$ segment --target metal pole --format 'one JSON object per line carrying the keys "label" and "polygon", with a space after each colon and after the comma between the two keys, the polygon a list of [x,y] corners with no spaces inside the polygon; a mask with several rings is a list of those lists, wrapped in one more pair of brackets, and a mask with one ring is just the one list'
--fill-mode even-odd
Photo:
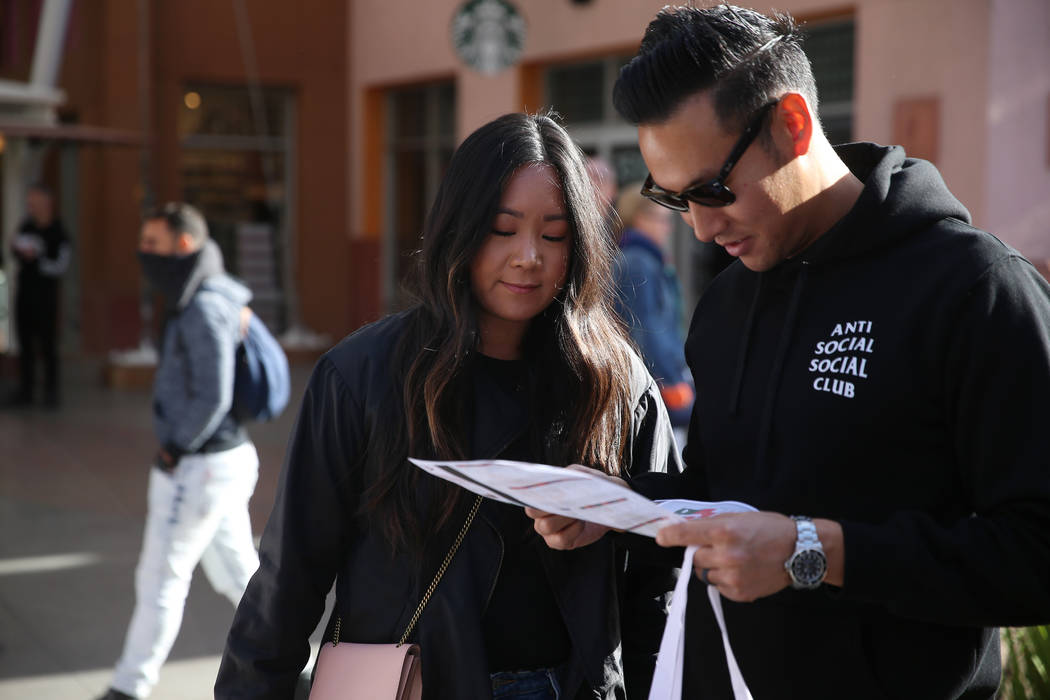
{"label": "metal pole", "polygon": [[[140,127],[144,139],[139,154],[140,217],[143,218],[155,204],[155,194],[152,182],[152,166],[151,155],[152,149],[151,96],[150,74],[151,70],[150,53],[150,0],[138,0],[138,21],[137,25],[138,43],[138,72],[137,79]],[[153,306],[152,299],[144,279],[142,279],[139,308],[140,324],[140,349],[153,348],[152,336]]]}
{"label": "metal pole", "polygon": [[[6,247],[19,226],[25,213],[25,198],[26,192],[25,167],[27,144],[22,138],[11,138],[6,143],[2,160],[3,204],[3,243]],[[5,255],[5,260],[8,284],[8,319],[13,318],[14,301],[16,296],[17,276],[13,275],[14,263],[10,255]],[[7,337],[11,338],[8,353],[17,353],[20,347],[16,327],[11,323]]]}
{"label": "metal pole", "polygon": [[30,83],[35,86],[45,86],[50,88],[55,86],[61,64],[71,0],[45,0],[39,22],[30,79]]}

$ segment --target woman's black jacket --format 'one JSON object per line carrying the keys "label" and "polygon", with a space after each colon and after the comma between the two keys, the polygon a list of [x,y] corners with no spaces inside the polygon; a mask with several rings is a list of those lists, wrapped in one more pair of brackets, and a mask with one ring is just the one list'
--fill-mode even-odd
{"label": "woman's black jacket", "polygon": [[[408,315],[400,313],[358,330],[323,356],[312,374],[289,445],[274,507],[260,544],[260,564],[236,611],[215,688],[216,699],[292,698],[296,681],[310,654],[308,639],[324,610],[326,596],[335,580],[342,641],[375,643],[397,642],[465,518],[457,512],[421,559],[395,555],[380,534],[356,517],[360,495],[371,479],[363,458],[371,437],[384,429],[380,399],[399,390],[387,369]],[[537,536],[535,542],[573,644],[564,697],[603,698],[646,697],[664,621],[674,573],[665,564],[630,558],[609,536],[588,547],[566,552],[549,550]],[[487,512],[493,503],[486,501],[411,636],[421,647],[424,700],[490,698],[491,690],[482,633],[482,617],[500,570],[504,545]],[[681,470],[669,422],[653,380],[636,357],[630,386],[634,408],[628,434],[624,469],[630,476],[648,471]],[[505,442],[491,444],[480,457],[493,457]],[[473,499],[462,498],[463,514]]]}

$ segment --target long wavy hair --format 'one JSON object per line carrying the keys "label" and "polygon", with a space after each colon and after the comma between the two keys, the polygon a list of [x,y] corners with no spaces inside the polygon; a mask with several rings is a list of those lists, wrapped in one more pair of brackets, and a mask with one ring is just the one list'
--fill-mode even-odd
{"label": "long wavy hair", "polygon": [[548,115],[508,114],[479,128],[455,150],[425,223],[409,286],[416,303],[406,313],[406,328],[392,357],[390,368],[401,395],[389,398],[381,435],[373,436],[366,459],[371,477],[362,502],[362,515],[380,529],[395,551],[420,551],[429,537],[447,524],[461,497],[461,489],[426,475],[407,461],[407,456],[443,459],[468,458],[471,385],[469,371],[479,349],[478,304],[471,290],[470,264],[490,232],[505,187],[520,167],[544,163],[556,172],[573,236],[566,282],[558,297],[530,324],[523,347],[532,395],[544,399],[533,403],[529,435],[538,457],[552,464],[582,463],[618,475],[625,452],[623,434],[629,428],[631,357],[624,330],[610,303],[613,298],[612,266],[615,246],[584,164],[583,155],[565,131]]}

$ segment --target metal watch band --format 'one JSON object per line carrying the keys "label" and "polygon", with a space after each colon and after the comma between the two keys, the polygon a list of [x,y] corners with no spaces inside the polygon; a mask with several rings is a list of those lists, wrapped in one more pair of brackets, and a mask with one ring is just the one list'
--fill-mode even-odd
{"label": "metal watch band", "polygon": [[795,521],[797,534],[796,549],[822,548],[815,525],[808,516],[790,516]]}
{"label": "metal watch band", "polygon": [[803,590],[812,590],[817,588],[821,585],[827,570],[827,560],[814,523],[808,516],[791,516],[796,526],[796,540],[794,553],[785,563],[785,568],[789,575],[793,588]]}

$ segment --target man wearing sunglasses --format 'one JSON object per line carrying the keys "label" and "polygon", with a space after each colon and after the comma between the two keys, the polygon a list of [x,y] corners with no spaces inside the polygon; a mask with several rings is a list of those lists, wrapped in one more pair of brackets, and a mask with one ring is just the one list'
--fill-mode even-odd
{"label": "man wearing sunglasses", "polygon": [[[663,546],[698,545],[687,614],[683,697],[733,697],[721,636],[701,584],[714,585],[722,596],[728,635],[743,678],[755,698],[993,698],[1000,679],[999,626],[1050,622],[1050,431],[1050,287],[1019,253],[974,227],[931,163],[907,158],[901,148],[862,143],[831,147],[821,129],[811,68],[791,18],[721,6],[664,8],[649,25],[637,56],[623,68],[613,94],[617,110],[638,127],[639,145],[651,173],[641,191],[655,202],[680,212],[699,240],[718,244],[738,259],[707,288],[695,311],[685,349],[697,393],[681,476],[649,475],[630,484],[648,497],[744,501],[761,510],[667,527],[656,540]],[[562,518],[539,517],[535,526],[552,547],[578,547],[592,541],[601,528]]]}

